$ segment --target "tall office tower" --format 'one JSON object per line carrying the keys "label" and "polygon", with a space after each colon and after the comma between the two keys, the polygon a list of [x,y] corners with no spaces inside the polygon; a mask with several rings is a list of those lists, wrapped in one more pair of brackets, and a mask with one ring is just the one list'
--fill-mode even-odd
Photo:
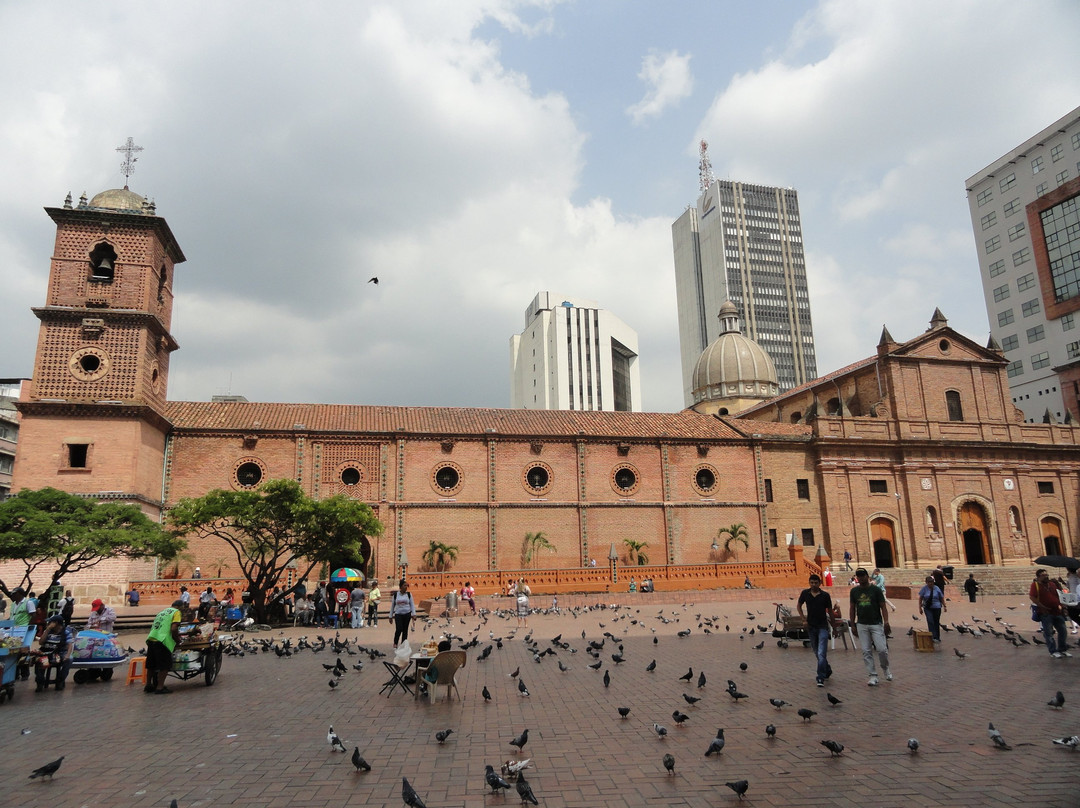
{"label": "tall office tower", "polygon": [[966,185],[987,311],[993,338],[1005,353],[1013,401],[1022,411],[1027,422],[1042,422],[1049,411],[1052,420],[1080,417],[1080,194],[1080,108],[1077,108],[968,179]]}
{"label": "tall office tower", "polygon": [[720,335],[718,313],[728,298],[735,303],[746,335],[765,349],[775,364],[781,393],[816,377],[816,362],[797,194],[794,190],[712,179],[703,142],[702,153],[702,193],[695,206],[689,208],[672,225],[684,396],[685,405],[692,406],[693,369],[702,351]]}
{"label": "tall office tower", "polygon": [[596,302],[580,299],[564,299],[547,292],[539,292],[527,309],[525,330],[510,339],[511,379],[511,408],[622,411],[641,411],[640,377],[638,363],[638,340],[636,332],[612,314],[597,307]]}

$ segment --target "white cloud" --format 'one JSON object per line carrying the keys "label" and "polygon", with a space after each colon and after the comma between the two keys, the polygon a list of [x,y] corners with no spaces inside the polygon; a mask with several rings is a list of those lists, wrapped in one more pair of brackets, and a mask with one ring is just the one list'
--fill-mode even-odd
{"label": "white cloud", "polygon": [[645,95],[639,102],[627,108],[626,112],[636,124],[642,124],[646,119],[658,117],[667,109],[690,95],[693,89],[693,78],[690,67],[691,54],[681,54],[674,50],[665,54],[653,49],[644,57],[638,77],[647,85]]}

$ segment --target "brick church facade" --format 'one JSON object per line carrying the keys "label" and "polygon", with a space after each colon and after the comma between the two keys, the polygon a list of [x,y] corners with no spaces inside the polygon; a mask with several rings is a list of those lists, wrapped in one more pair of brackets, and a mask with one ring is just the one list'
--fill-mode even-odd
{"label": "brick church facade", "polygon": [[[950,328],[938,313],[926,332],[899,344],[885,330],[875,355],[734,415],[717,415],[715,405],[669,414],[218,402],[172,402],[167,399],[169,359],[178,346],[170,332],[174,270],[185,259],[167,224],[144,199],[124,188],[45,210],[58,226],[45,305],[34,310],[41,324],[32,382],[24,385],[14,488],[53,486],[93,498],[132,502],[159,518],[173,502],[218,488],[252,487],[269,478],[294,478],[314,498],[344,493],[370,505],[386,529],[364,547],[364,566],[381,580],[397,575],[404,551],[414,572],[431,540],[458,547],[454,568],[481,581],[485,573],[520,569],[527,533],[543,532],[553,548],[532,561],[537,570],[587,570],[592,560],[606,568],[611,547],[625,556],[624,539],[646,542],[649,564],[708,571],[728,556],[716,547],[717,529],[742,522],[748,529],[749,547],[738,546],[736,561],[745,564],[851,553],[861,564],[923,568],[937,563],[1025,565],[1042,552],[1071,552],[1076,545],[1080,432],[1072,425],[1022,423],[1010,399],[1002,351],[980,346]],[[86,575],[113,592],[161,573],[152,562],[110,561]],[[195,544],[193,564],[233,571],[222,547]]]}

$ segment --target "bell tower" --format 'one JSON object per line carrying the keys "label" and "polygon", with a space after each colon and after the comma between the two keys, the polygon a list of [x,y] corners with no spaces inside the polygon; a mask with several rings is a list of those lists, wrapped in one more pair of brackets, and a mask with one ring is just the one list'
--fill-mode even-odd
{"label": "bell tower", "polygon": [[57,226],[45,305],[32,309],[40,322],[33,376],[18,405],[21,414],[20,441],[14,473],[14,488],[39,488],[46,485],[97,498],[132,502],[154,517],[160,513],[165,440],[170,426],[164,415],[170,354],[179,347],[170,332],[175,266],[186,260],[165,220],[157,216],[154,204],[125,187],[96,194],[89,202],[84,195],[74,207],[69,193],[63,207],[44,209]]}

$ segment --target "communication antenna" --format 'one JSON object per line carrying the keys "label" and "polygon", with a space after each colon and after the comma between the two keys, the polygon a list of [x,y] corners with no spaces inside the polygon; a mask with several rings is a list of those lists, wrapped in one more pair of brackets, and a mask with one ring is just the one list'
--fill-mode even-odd
{"label": "communication antenna", "polygon": [[700,152],[699,171],[700,191],[706,192],[715,180],[711,163],[708,153],[708,143],[703,138],[700,142]]}
{"label": "communication antenna", "polygon": [[132,137],[128,137],[124,145],[116,148],[116,152],[124,152],[125,158],[121,165],[121,172],[125,177],[125,182],[124,189],[128,191],[128,180],[135,170],[135,164],[139,158],[135,156],[138,152],[143,151],[143,147],[135,145]]}

